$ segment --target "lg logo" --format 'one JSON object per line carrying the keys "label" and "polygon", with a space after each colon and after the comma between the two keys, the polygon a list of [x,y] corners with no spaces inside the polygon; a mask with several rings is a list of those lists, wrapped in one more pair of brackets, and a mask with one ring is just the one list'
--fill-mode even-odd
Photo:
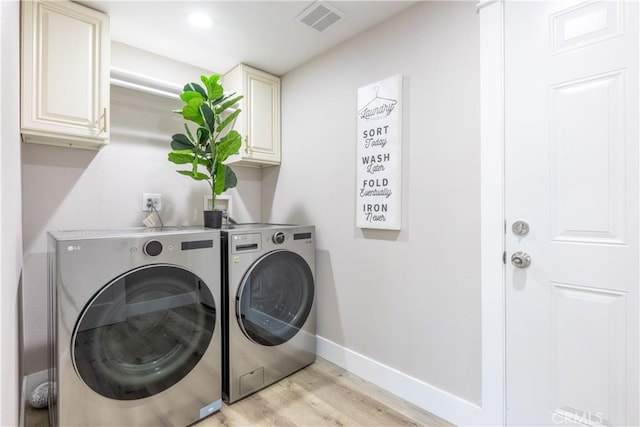
{"label": "lg logo", "polygon": [[67,248],[68,252],[77,251],[81,250],[81,246],[79,245],[69,245]]}

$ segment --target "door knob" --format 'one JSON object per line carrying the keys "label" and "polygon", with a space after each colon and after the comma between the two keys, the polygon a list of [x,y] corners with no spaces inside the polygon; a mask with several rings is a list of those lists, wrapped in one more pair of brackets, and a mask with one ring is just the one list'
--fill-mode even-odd
{"label": "door knob", "polygon": [[521,268],[525,268],[531,265],[531,259],[530,255],[524,252],[519,251],[514,253],[511,257],[511,262],[514,267]]}

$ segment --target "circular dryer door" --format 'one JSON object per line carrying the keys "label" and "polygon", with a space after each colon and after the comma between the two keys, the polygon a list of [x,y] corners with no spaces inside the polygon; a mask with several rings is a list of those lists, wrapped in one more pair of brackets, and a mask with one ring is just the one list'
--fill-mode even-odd
{"label": "circular dryer door", "polygon": [[255,262],[245,275],[238,291],[236,311],[241,328],[246,336],[252,341],[261,345],[272,346],[281,344],[294,337],[308,318],[314,300],[314,279],[310,268],[306,261],[298,254],[283,249],[265,254]]}
{"label": "circular dryer door", "polygon": [[172,265],[151,265],[133,270],[115,279],[99,291],[84,309],[78,322],[72,338],[73,360],[77,373],[86,384],[97,393],[113,399],[124,400],[140,399],[159,393],[177,383],[193,369],[207,349],[212,338],[216,320],[216,310],[213,297],[209,289],[201,279],[189,271]]}

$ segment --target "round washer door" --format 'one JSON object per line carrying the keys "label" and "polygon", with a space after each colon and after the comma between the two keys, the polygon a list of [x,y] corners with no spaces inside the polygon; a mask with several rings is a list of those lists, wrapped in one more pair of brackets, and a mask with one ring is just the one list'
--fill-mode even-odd
{"label": "round washer door", "polygon": [[236,312],[240,326],[246,336],[253,342],[267,346],[275,346],[286,342],[296,335],[307,319],[311,310],[314,298],[314,281],[311,269],[305,260],[299,255],[293,252],[284,250],[278,250],[266,254],[257,260],[246,273],[238,290]]}
{"label": "round washer door", "polygon": [[159,393],[177,383],[195,367],[207,349],[212,338],[216,320],[215,302],[209,289],[199,277],[186,269],[171,265],[151,265],[133,270],[115,279],[100,290],[83,310],[72,337],[73,361],[77,374],[94,391],[108,398],[123,400],[141,399]]}

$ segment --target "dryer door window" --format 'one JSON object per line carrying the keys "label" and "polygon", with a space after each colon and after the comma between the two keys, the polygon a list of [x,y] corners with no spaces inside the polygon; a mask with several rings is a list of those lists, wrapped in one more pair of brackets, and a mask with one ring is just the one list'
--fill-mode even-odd
{"label": "dryer door window", "polygon": [[310,268],[306,261],[298,254],[288,251],[281,250],[268,253],[256,261],[246,274],[239,288],[237,299],[236,311],[241,328],[246,336],[254,342],[268,346],[273,346],[281,344],[291,339],[304,324],[310,313],[314,297],[314,279]]}
{"label": "dryer door window", "polygon": [[216,319],[216,310],[213,296],[204,282],[194,274],[182,268],[169,265],[153,265],[133,270],[117,278],[103,288],[84,309],[78,322],[72,338],[73,359],[77,374],[94,391],[111,399],[128,400],[144,398],[159,393],[175,384],[188,374],[199,361],[207,349],[212,338]]}

